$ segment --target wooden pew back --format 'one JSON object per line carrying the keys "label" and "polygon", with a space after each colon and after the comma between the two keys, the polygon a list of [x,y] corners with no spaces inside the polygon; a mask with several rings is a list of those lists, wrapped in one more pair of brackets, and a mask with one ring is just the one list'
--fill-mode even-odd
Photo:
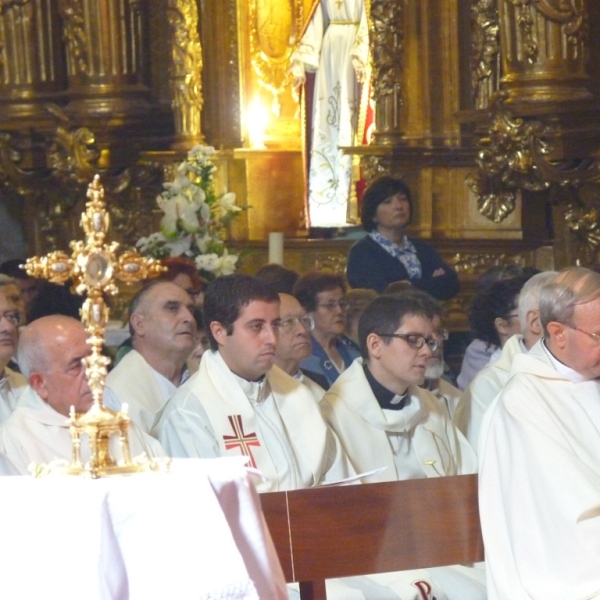
{"label": "wooden pew back", "polygon": [[324,579],[483,561],[483,546],[479,518],[477,494],[477,475],[460,476],[336,487],[325,487],[285,492],[262,494],[260,500],[287,582],[300,582],[302,599],[326,599]]}

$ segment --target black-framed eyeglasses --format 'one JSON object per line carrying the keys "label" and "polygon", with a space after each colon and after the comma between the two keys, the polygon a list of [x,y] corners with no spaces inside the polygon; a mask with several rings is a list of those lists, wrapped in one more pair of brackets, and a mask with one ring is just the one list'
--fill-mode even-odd
{"label": "black-framed eyeglasses", "polygon": [[0,322],[4,318],[10,323],[15,326],[19,325],[21,321],[21,315],[19,311],[6,311],[0,314]]}
{"label": "black-framed eyeglasses", "polygon": [[441,343],[436,339],[432,338],[425,338],[424,336],[417,334],[384,333],[376,333],[381,337],[385,337],[398,338],[404,340],[408,346],[414,349],[421,349],[426,343],[432,352],[435,352]]}
{"label": "black-framed eyeglasses", "polygon": [[568,327],[575,330],[583,333],[593,338],[596,342],[600,343],[600,335],[593,333],[571,325],[569,324],[564,324]]}
{"label": "black-framed eyeglasses", "polygon": [[314,328],[314,321],[312,317],[308,315],[303,316],[294,316],[286,318],[281,320],[278,327],[281,332],[290,333],[297,330],[300,323],[304,326],[307,331],[312,331]]}

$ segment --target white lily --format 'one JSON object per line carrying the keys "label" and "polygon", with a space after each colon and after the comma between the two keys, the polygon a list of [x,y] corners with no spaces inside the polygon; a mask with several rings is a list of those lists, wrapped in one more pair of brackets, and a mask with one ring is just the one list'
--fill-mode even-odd
{"label": "white lily", "polygon": [[212,253],[210,254],[205,254],[197,256],[195,258],[196,267],[200,270],[204,270],[210,272],[215,272],[220,266],[220,260],[217,254]]}
{"label": "white lily", "polygon": [[235,266],[239,257],[236,255],[229,255],[227,249],[225,248],[222,255],[219,260],[219,265],[215,272],[216,276],[221,276],[233,274],[235,271]]}
{"label": "white lily", "polygon": [[235,203],[236,197],[235,193],[228,192],[219,197],[213,207],[213,212],[215,219],[219,220],[227,216],[232,213],[236,213],[242,210]]}

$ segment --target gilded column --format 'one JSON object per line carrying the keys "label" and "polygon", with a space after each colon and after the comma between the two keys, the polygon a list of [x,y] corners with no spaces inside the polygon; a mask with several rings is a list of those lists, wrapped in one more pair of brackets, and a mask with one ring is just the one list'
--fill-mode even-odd
{"label": "gilded column", "polygon": [[376,144],[393,145],[401,141],[402,137],[400,110],[402,102],[402,50],[403,28],[403,3],[396,0],[371,0],[370,18],[371,20],[370,43],[372,58],[372,95],[375,101],[375,128],[374,139]]}
{"label": "gilded column", "polygon": [[61,57],[59,20],[56,2],[52,0],[1,0],[0,5],[0,120],[12,121],[16,118],[35,118],[47,115],[42,105],[46,102],[57,101],[65,86],[64,64]]}
{"label": "gilded column", "polygon": [[585,0],[499,0],[499,8],[503,73],[502,84],[508,90],[510,101],[524,100],[529,101],[549,100],[556,101],[590,98],[592,94],[584,87],[589,78],[586,69],[587,47],[587,12]]}
{"label": "gilded column", "polygon": [[91,115],[106,115],[123,118],[148,113],[149,107],[147,100],[148,90],[144,81],[147,68],[147,58],[144,52],[145,22],[144,3],[139,0],[58,0],[60,12],[64,26],[64,37],[67,60],[69,104],[66,111],[83,117]]}
{"label": "gilded column", "polygon": [[172,105],[175,122],[175,141],[173,145],[174,149],[188,149],[192,146],[203,141],[201,130],[201,114],[203,102],[201,77],[203,64],[199,30],[198,10],[196,0],[169,0],[167,11],[171,34],[171,50],[172,60],[170,77],[172,94]]}

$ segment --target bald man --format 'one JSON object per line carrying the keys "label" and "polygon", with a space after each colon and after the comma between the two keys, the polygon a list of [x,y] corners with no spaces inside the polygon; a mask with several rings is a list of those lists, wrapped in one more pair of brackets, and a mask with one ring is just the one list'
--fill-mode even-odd
{"label": "bald man", "polygon": [[[71,460],[71,438],[67,419],[72,405],[77,413],[86,413],[94,402],[85,374],[83,360],[90,352],[85,329],[79,321],[62,315],[53,315],[35,320],[22,331],[17,357],[20,367],[29,384],[20,397],[15,409],[7,420],[0,424],[0,451],[4,452],[21,474],[27,474],[30,463],[50,463],[54,458]],[[131,451],[133,456],[146,452],[149,456],[163,456],[164,451],[158,442],[131,426],[129,435]],[[82,443],[82,458],[85,462],[89,457],[88,444]],[[111,446],[114,456],[120,456],[117,438]]]}
{"label": "bald man", "polygon": [[193,303],[188,293],[179,286],[170,282],[158,281],[145,286],[133,299],[130,306],[129,324],[133,347],[109,374],[106,381],[105,400],[107,406],[119,410],[123,403],[128,403],[131,420],[146,433],[150,431],[156,414],[184,381],[189,377],[186,361],[195,347],[196,339],[196,324],[193,314]]}
{"label": "bald man", "polygon": [[18,335],[18,326],[21,320],[21,314],[14,302],[2,291],[4,287],[0,286],[0,422],[4,421],[13,411],[20,395],[27,385],[25,378],[19,373],[10,369],[7,365],[16,352]]}

